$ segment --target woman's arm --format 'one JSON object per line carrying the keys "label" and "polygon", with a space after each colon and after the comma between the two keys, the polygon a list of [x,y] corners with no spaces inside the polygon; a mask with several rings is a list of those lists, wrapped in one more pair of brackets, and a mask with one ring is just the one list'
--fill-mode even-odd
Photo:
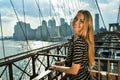
{"label": "woman's arm", "polygon": [[81,66],[80,64],[75,64],[73,62],[71,67],[60,66],[54,65],[53,65],[49,68],[55,70],[62,72],[64,72],[70,74],[76,75],[78,72]]}
{"label": "woman's arm", "polygon": [[61,61],[55,62],[55,65],[59,65],[60,66],[64,65],[66,60]]}

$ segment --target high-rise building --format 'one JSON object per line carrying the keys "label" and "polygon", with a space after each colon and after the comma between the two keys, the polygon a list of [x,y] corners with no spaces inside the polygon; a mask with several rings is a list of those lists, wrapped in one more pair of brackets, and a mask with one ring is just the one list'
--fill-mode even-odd
{"label": "high-rise building", "polygon": [[64,18],[60,18],[60,25],[66,24],[65,23],[65,19]]}
{"label": "high-rise building", "polygon": [[16,40],[28,40],[26,39],[30,40],[35,38],[35,36],[34,38],[35,34],[34,30],[30,28],[30,24],[20,21],[18,22],[17,23],[14,27],[14,31],[13,38]]}
{"label": "high-rise building", "polygon": [[60,24],[59,28],[60,36],[63,37],[67,37],[72,35],[72,32],[71,27],[72,26],[68,25],[67,21],[66,23],[64,18],[60,18]]}
{"label": "high-rise building", "polygon": [[43,36],[42,35],[42,26],[38,26],[37,30],[36,28],[36,34],[35,32],[36,36],[35,34],[36,40],[42,40]]}
{"label": "high-rise building", "polygon": [[97,14],[99,13],[95,14],[95,34],[99,33],[99,14]]}
{"label": "high-rise building", "polygon": [[48,21],[48,29],[51,37],[53,37],[57,36],[57,33],[56,22],[54,18],[53,18],[49,20]]}
{"label": "high-rise building", "polygon": [[44,19],[42,22],[42,28],[41,26],[42,31],[41,29],[42,36],[42,40],[43,40],[47,41],[50,37],[50,34],[48,30],[47,23]]}

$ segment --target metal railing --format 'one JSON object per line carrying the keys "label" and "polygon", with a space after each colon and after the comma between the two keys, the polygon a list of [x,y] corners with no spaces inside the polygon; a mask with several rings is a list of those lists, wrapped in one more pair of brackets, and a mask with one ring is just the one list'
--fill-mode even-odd
{"label": "metal railing", "polygon": [[[2,78],[4,80],[28,80],[32,79],[34,80],[34,78],[40,75],[44,72],[46,74],[41,77],[39,77],[40,79],[45,80],[50,80],[54,79],[59,80],[60,74],[62,78],[63,77],[62,73],[58,72],[50,71],[48,71],[48,67],[56,61],[58,61],[63,60],[66,56],[68,48],[68,43],[70,42],[66,42],[62,43],[59,43],[52,45],[29,51],[21,53],[14,55],[1,59],[0,60],[0,78]],[[116,59],[106,58],[97,58],[99,57],[95,58],[96,62],[96,67],[95,69],[91,71],[91,74],[99,78],[97,79],[99,80],[105,80],[109,79],[114,80],[120,80],[120,60]],[[98,47],[98,46],[94,48],[101,48],[100,46]],[[118,47],[117,49],[119,49]]]}
{"label": "metal railing", "polygon": [[98,57],[95,58],[97,65],[97,67],[93,70],[91,72],[92,75],[98,77],[98,80],[120,80],[120,68],[119,70],[120,66],[120,58],[118,61],[118,59],[104,58],[96,58]]}
{"label": "metal railing", "polygon": [[55,59],[54,54],[56,54],[56,56],[60,56],[57,54],[61,54],[61,56],[65,55],[67,52],[67,48],[68,42],[63,42],[65,43],[59,43],[44,47],[37,49],[36,49],[29,51],[21,53],[14,55],[4,58],[0,59],[0,78],[2,78],[4,80],[29,80],[33,78],[39,74],[40,73],[48,69],[48,67],[56,61],[60,60],[62,59],[58,57],[56,58]]}

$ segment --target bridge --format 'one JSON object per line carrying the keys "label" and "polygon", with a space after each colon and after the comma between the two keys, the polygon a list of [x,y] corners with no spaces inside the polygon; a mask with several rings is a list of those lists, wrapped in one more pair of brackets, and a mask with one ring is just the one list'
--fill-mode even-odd
{"label": "bridge", "polygon": [[[48,67],[53,64],[57,61],[60,61],[66,58],[66,56],[68,48],[69,41],[64,42],[60,43],[59,43],[44,47],[28,51],[14,55],[0,59],[0,69],[2,69],[2,72],[0,73],[0,77],[6,80],[14,80],[15,78],[14,74],[15,74],[17,70],[18,74],[17,80],[30,80],[28,79],[37,80],[54,80],[52,79],[58,80],[64,76],[64,73],[62,73],[54,71],[48,70]],[[96,52],[95,51],[96,58],[95,56],[96,65],[94,69],[92,71],[91,69],[91,74],[99,78],[97,79],[100,80],[105,80],[109,79],[114,80],[119,80],[120,78],[120,59],[115,58],[115,57],[108,54],[107,55],[106,53],[107,57],[100,57],[102,53],[98,56],[98,53],[100,49],[102,49],[106,48],[109,50],[115,51],[118,50],[119,52],[120,48],[120,47],[115,44],[120,45],[120,33],[118,32],[108,32],[104,33],[100,33],[96,35],[95,34],[95,48]],[[7,76],[5,76],[5,74],[7,71]],[[98,37],[96,37],[96,36],[100,36]],[[106,70],[103,69],[106,68]],[[112,57],[109,57],[110,56]],[[21,64],[23,65],[20,65]]]}
{"label": "bridge", "polygon": [[[66,41],[62,42],[55,43],[51,45],[35,49],[32,50],[30,47],[28,42],[31,37],[29,37],[29,32],[26,27],[29,24],[26,24],[25,5],[25,0],[22,0],[22,4],[21,8],[23,9],[23,19],[24,17],[23,23],[18,22],[20,21],[20,20],[19,16],[15,8],[15,3],[11,0],[10,1],[10,3],[12,7],[19,25],[19,29],[16,30],[21,30],[22,36],[23,36],[29,48],[29,50],[25,52],[20,53],[6,57],[5,58],[4,41],[3,29],[2,24],[1,14],[0,12],[0,17],[1,37],[3,38],[1,38],[3,46],[3,50],[4,58],[1,58],[0,61],[0,80],[2,79],[5,80],[60,80],[63,76],[64,78],[64,73],[59,72],[57,71],[53,71],[48,69],[50,65],[54,64],[56,61],[60,61],[66,58],[66,55],[68,50],[69,40],[64,40]],[[99,32],[93,36],[95,36],[95,58],[96,64],[94,68],[90,72],[94,77],[95,79],[97,76],[98,80],[120,80],[120,35],[120,5],[119,7],[118,14],[116,23],[110,23],[109,26],[109,30],[104,32]],[[48,28],[45,23],[44,17],[41,11],[40,5],[39,4],[39,0],[35,0],[39,14],[39,23],[42,23],[41,20],[43,20],[43,27],[41,29],[41,24],[36,31],[40,31],[41,32],[37,32],[38,37],[36,38],[39,40],[44,39],[42,40],[46,40],[45,36],[46,37],[50,39],[47,40],[55,42],[54,41],[54,40],[57,41],[61,40],[60,34],[62,37],[71,36],[72,34],[72,30],[71,32],[70,27],[68,24],[64,24],[68,26],[66,28],[68,31],[68,27],[69,29],[70,35],[67,32],[67,31],[63,31],[67,34],[62,34],[64,32],[58,33],[57,32],[57,37],[51,37],[54,35],[49,33],[53,31],[49,31]],[[62,9],[62,11],[64,15],[65,20],[67,21],[67,15],[65,12],[66,7],[69,11],[69,12],[72,13],[74,13],[75,12],[71,9],[69,9],[70,6],[67,7],[65,5],[64,3],[61,5],[57,3],[58,5],[57,4],[58,7],[63,6]],[[54,14],[54,19],[55,18],[57,22],[60,17],[56,15],[53,4],[52,5],[51,0],[49,0],[50,7],[50,17],[53,17],[51,15]],[[103,24],[103,28],[106,29],[106,26],[102,15],[101,10],[99,7],[97,0],[94,1],[98,10]],[[72,5],[80,5],[79,2],[77,3],[76,0],[75,1],[76,4],[71,3]],[[66,5],[68,5],[67,3],[69,3],[71,2],[68,0],[65,1]],[[60,29],[62,30],[65,29],[65,26],[61,25],[63,28]],[[78,6],[79,8],[76,7],[75,9],[77,8],[77,10],[81,7],[79,6]],[[70,15],[73,16],[73,15],[74,14]],[[52,26],[54,25],[52,24],[51,24]],[[50,28],[53,29],[55,28]],[[47,33],[48,35],[45,34]],[[70,38],[65,38],[68,39]]]}

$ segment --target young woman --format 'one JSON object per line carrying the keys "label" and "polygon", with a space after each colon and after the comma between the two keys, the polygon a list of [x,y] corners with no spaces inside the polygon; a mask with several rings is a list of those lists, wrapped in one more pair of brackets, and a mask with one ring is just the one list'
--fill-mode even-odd
{"label": "young woman", "polygon": [[[80,12],[79,10],[73,20],[72,24],[74,32],[74,36],[72,37],[72,41],[68,51],[68,54],[66,60],[61,62],[56,62],[56,64],[51,66],[50,69],[52,69],[69,74],[69,80],[89,80],[90,78],[90,74],[88,68],[88,63],[90,67],[93,67],[95,65],[94,56],[94,39],[93,28],[93,24],[92,17],[89,11],[85,10],[80,10]],[[67,66],[61,66],[57,64],[64,64]]]}

